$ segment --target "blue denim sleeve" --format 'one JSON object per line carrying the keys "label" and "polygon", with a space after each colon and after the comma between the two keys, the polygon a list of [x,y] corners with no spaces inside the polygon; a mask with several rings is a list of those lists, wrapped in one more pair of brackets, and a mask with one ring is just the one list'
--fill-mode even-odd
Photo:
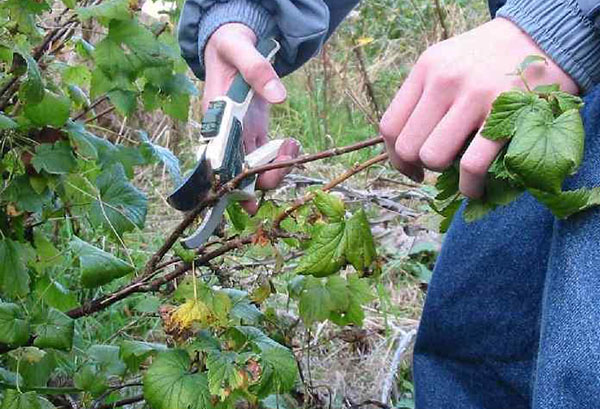
{"label": "blue denim sleeve", "polygon": [[599,0],[508,0],[505,5],[498,10],[497,16],[506,18],[514,22],[524,31],[529,34],[540,47],[546,53],[574,79],[584,93],[600,82],[600,32],[595,23],[594,12],[596,15],[600,5]]}
{"label": "blue denim sleeve", "polygon": [[198,78],[203,79],[205,75],[203,60],[205,45],[212,34],[221,26],[228,23],[241,23],[247,25],[260,37],[270,33],[276,34],[282,46],[275,63],[275,68],[280,75],[285,75],[295,70],[318,52],[326,40],[359,0],[186,0],[182,12],[179,25],[179,42],[183,56]]}

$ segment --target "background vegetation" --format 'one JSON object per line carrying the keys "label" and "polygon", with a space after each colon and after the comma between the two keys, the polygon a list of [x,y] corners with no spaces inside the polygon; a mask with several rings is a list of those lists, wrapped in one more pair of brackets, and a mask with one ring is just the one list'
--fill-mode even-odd
{"label": "background vegetation", "polygon": [[[142,0],[1,0],[0,5],[0,307],[0,409],[151,407],[155,409],[203,408],[211,406],[284,407],[412,407],[410,349],[440,239],[437,218],[427,210],[435,191],[430,182],[418,187],[380,163],[334,187],[330,195],[318,193],[314,202],[302,207],[277,230],[276,220],[289,203],[378,154],[381,147],[363,149],[296,168],[279,189],[264,196],[261,212],[251,220],[236,208],[230,208],[227,226],[210,249],[195,255],[176,246],[161,252],[170,233],[185,218],[168,207],[165,198],[185,170],[192,168],[194,147],[199,134],[201,84],[193,79],[181,59],[173,36],[181,0],[171,2],[158,20],[141,13]],[[288,79],[289,101],[273,109],[272,135],[298,138],[307,154],[376,137],[378,119],[417,57],[428,45],[478,24],[486,18],[486,5],[482,1],[374,0],[354,11],[318,57]],[[315,266],[310,258],[327,228],[341,238],[351,226],[359,226],[359,246],[337,246],[344,255],[335,266]],[[234,243],[224,256],[217,250]],[[364,248],[360,254],[347,248]]]}

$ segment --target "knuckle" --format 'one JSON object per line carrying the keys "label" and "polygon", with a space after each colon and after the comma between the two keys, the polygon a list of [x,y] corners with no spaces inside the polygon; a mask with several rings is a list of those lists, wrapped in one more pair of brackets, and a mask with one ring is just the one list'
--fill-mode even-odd
{"label": "knuckle", "polygon": [[418,164],[420,161],[419,156],[419,152],[411,147],[405,144],[401,143],[396,145],[396,154],[401,161],[406,163],[413,164]]}
{"label": "knuckle", "polygon": [[260,59],[247,64],[245,76],[246,76],[246,80],[253,83],[259,81],[269,74],[270,68],[271,68],[270,63],[265,60]]}
{"label": "knuckle", "polygon": [[380,122],[379,127],[379,134],[383,137],[385,141],[389,143],[394,141],[398,135],[395,128],[393,121],[387,113]]}
{"label": "knuckle", "polygon": [[431,170],[437,171],[441,171],[449,167],[453,159],[442,154],[437,150],[429,146],[424,145],[419,152],[419,158],[422,164],[426,167]]}
{"label": "knuckle", "polygon": [[477,176],[485,176],[487,172],[487,165],[481,161],[475,158],[467,157],[463,157],[460,162],[460,171],[470,175]]}
{"label": "knuckle", "polygon": [[435,88],[443,90],[449,90],[458,88],[461,82],[460,76],[453,73],[445,72],[441,73],[437,73],[432,80]]}

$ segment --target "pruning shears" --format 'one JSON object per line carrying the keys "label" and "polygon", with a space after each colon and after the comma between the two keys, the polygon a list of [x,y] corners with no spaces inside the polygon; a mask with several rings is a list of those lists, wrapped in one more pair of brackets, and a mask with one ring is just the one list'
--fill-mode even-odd
{"label": "pruning shears", "polygon": [[[245,155],[242,138],[244,119],[255,92],[238,72],[226,96],[217,98],[211,101],[202,121],[201,132],[203,143],[197,151],[197,165],[185,180],[168,198],[168,203],[174,208],[181,211],[189,211],[195,208],[207,195],[213,186],[225,183],[239,175],[246,167],[250,168],[273,162],[284,140],[280,139],[270,141],[249,154]],[[207,212],[200,226],[192,235],[182,240],[182,245],[189,249],[200,247],[213,233],[220,223],[229,202],[247,200],[255,198],[255,185],[257,176],[253,175],[243,180],[237,189],[223,196]],[[257,50],[266,58],[272,62],[280,47],[278,42],[271,37],[260,41],[257,45]]]}

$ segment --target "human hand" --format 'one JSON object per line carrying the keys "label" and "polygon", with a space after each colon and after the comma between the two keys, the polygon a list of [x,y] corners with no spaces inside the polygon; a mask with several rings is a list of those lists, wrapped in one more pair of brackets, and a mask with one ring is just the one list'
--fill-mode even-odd
{"label": "human hand", "polygon": [[[206,78],[202,103],[204,113],[210,103],[215,97],[224,96],[239,71],[244,78],[256,92],[245,117],[243,133],[243,140],[245,151],[249,153],[267,142],[269,111],[270,104],[282,103],[286,98],[286,91],[270,62],[266,59],[256,50],[255,46],[257,39],[253,31],[243,24],[233,23],[224,25],[212,34],[205,48],[205,60]],[[257,181],[257,188],[262,189],[271,189],[276,187],[290,169],[275,169],[261,174]],[[299,154],[300,146],[295,139],[287,139],[282,146],[275,161],[282,161],[291,159]],[[255,201],[242,202],[243,207],[251,214],[256,213],[257,205]]]}
{"label": "human hand", "polygon": [[[423,53],[395,97],[381,120],[380,131],[384,138],[391,162],[400,171],[414,180],[423,180],[423,167],[439,172],[450,166],[463,150],[474,132],[478,132],[465,151],[460,161],[460,190],[466,197],[477,198],[483,195],[487,171],[505,142],[489,140],[481,136],[480,131],[495,99],[500,93],[523,85],[519,76],[509,75],[527,55],[545,55],[529,36],[507,19],[498,18],[466,33],[434,45]],[[547,64],[536,64],[529,67],[524,74],[530,87],[545,84],[559,84],[563,91],[574,94],[578,93],[577,84],[548,57]]]}

